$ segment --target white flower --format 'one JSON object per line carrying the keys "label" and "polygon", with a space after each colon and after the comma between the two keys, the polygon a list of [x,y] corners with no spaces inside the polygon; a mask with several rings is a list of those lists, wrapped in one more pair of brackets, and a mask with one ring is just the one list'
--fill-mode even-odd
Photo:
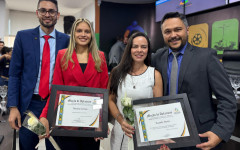
{"label": "white flower", "polygon": [[28,127],[29,125],[32,129],[33,128],[38,124],[38,120],[33,117],[30,117],[28,120]]}
{"label": "white flower", "polygon": [[126,96],[126,93],[125,95],[121,100],[122,105],[128,107],[132,105],[131,102],[132,102],[132,98]]}

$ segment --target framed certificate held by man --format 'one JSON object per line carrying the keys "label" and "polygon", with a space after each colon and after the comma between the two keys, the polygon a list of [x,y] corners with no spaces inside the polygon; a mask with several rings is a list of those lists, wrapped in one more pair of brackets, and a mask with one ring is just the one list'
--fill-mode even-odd
{"label": "framed certificate held by man", "polygon": [[108,89],[93,88],[72,86],[56,85],[52,85],[52,88],[50,97],[48,113],[47,118],[49,121],[49,127],[53,129],[51,135],[56,136],[61,136],[84,137],[107,137],[108,127]]}
{"label": "framed certificate held by man", "polygon": [[195,123],[188,100],[186,93],[182,94],[174,95],[170,96],[166,96],[155,98],[136,100],[133,101],[133,107],[135,115],[134,122],[135,130],[135,134],[133,135],[134,139],[134,146],[135,150],[158,149],[160,144],[166,144],[170,148],[176,148],[194,146],[201,143]]}

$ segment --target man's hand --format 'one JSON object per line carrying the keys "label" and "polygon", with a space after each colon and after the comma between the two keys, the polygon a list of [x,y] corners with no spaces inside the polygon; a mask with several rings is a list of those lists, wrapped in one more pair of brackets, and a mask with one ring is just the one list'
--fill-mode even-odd
{"label": "man's hand", "polygon": [[196,147],[201,149],[204,150],[209,150],[213,148],[219,144],[219,143],[223,140],[214,133],[210,131],[206,132],[202,134],[199,134],[199,136],[203,138],[203,137],[207,137],[208,139],[208,141],[200,144],[197,144]]}
{"label": "man's hand", "polygon": [[44,136],[39,136],[40,139],[44,138],[48,138],[49,136],[49,123],[47,119],[43,117],[41,117],[40,120],[41,123],[45,126],[46,130],[46,135]]}
{"label": "man's hand", "polygon": [[[10,110],[10,114],[8,119],[10,126],[14,129],[19,130],[21,126],[21,116],[19,111],[17,107],[11,107]],[[17,125],[16,123],[17,121]]]}

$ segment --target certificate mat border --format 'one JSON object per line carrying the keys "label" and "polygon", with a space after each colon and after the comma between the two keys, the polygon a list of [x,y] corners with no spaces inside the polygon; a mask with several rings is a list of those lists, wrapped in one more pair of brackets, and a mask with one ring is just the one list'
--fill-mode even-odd
{"label": "certificate mat border", "polygon": [[103,94],[103,98],[102,111],[102,131],[88,130],[69,130],[61,128],[53,128],[51,135],[56,136],[62,136],[81,137],[102,137],[106,138],[107,137],[108,125],[108,90],[106,89],[96,88],[84,87],[76,86],[56,85],[52,85],[51,93],[50,98],[48,111],[47,118],[49,122],[49,126],[50,128],[53,127],[53,123],[55,122],[57,115],[56,116],[57,108],[55,110],[55,105],[57,93],[57,91],[65,91],[79,93],[84,93]]}
{"label": "certificate mat border", "polygon": [[[185,137],[176,138],[172,138],[174,141],[178,141],[176,143],[172,143],[166,144],[169,148],[176,148],[185,147],[194,146],[201,143],[200,138],[199,138],[197,129],[193,116],[191,109],[186,93],[182,93],[184,94],[180,94],[168,96],[159,97],[144,99],[138,100],[134,100],[133,102],[133,106],[136,105],[146,104],[156,102],[164,102],[163,104],[167,104],[174,103],[173,101],[177,100],[177,101],[181,103],[181,104],[186,122],[190,135],[191,136]],[[146,150],[159,149],[160,145],[163,145],[161,144],[155,145],[151,145],[151,143],[150,141],[148,146],[142,146],[138,147],[137,144],[137,139],[136,134],[133,134],[134,145],[134,149],[137,150]],[[136,127],[137,129],[134,130],[138,130],[138,128]],[[163,105],[162,104],[158,104],[161,105]],[[145,106],[148,107],[150,106]]]}

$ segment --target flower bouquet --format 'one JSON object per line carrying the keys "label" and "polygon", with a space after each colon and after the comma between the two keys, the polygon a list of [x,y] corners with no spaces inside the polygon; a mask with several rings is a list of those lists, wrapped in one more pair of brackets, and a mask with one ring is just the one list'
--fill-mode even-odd
{"label": "flower bouquet", "polygon": [[[26,114],[26,116],[24,120],[22,125],[26,128],[33,132],[39,136],[43,136],[46,135],[46,129],[45,127],[34,114],[33,112],[29,111],[27,111]],[[52,137],[51,135],[49,138],[49,139],[52,144],[56,150],[60,150],[59,146],[58,145]],[[36,147],[34,148],[37,148],[38,147],[40,142],[44,140],[40,140]]]}
{"label": "flower bouquet", "polygon": [[130,125],[133,125],[134,123],[134,113],[132,105],[132,98],[128,97],[127,97],[126,93],[125,95],[121,100],[121,101],[123,108],[123,113],[126,120]]}
{"label": "flower bouquet", "polygon": [[44,126],[38,119],[31,111],[28,111],[26,114],[26,118],[24,119],[23,126],[30,130],[36,134],[40,136],[41,134],[41,136],[45,134],[46,130]]}
{"label": "flower bouquet", "polygon": [[[132,103],[132,98],[126,96],[128,95],[126,93],[125,96],[121,99],[121,103],[123,107],[123,113],[124,117],[128,123],[128,124],[133,125],[134,125],[134,113]],[[128,149],[134,149],[133,140],[132,138],[128,138]]]}

